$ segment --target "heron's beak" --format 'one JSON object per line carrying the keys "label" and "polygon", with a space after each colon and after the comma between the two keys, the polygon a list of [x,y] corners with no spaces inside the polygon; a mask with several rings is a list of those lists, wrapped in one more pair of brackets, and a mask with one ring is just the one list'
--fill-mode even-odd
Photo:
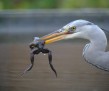
{"label": "heron's beak", "polygon": [[57,30],[59,31],[56,31],[47,35],[44,36],[39,39],[46,41],[45,42],[45,44],[53,43],[54,42],[64,39],[65,37],[68,33],[68,31],[63,31]]}

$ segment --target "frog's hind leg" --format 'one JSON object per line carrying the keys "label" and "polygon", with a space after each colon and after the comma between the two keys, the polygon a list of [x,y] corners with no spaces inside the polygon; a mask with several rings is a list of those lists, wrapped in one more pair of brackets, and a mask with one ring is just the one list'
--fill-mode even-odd
{"label": "frog's hind leg", "polygon": [[35,49],[33,49],[30,54],[30,58],[31,64],[29,66],[23,73],[24,74],[28,71],[29,71],[33,68],[34,62],[34,56],[35,54],[39,54],[41,52],[39,50]]}
{"label": "frog's hind leg", "polygon": [[55,74],[57,78],[57,73],[55,69],[52,64],[52,53],[53,52],[49,51],[48,56],[50,66],[54,73],[55,73]]}
{"label": "frog's hind leg", "polygon": [[49,64],[52,70],[55,74],[57,78],[57,73],[55,69],[52,64],[52,52],[51,51],[47,49],[43,49],[42,52],[43,53],[48,53]]}

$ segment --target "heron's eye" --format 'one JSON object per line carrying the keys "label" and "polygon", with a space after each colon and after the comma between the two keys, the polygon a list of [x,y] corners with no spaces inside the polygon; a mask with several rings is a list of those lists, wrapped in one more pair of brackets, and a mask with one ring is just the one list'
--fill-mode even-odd
{"label": "heron's eye", "polygon": [[76,30],[76,26],[74,26],[70,29],[72,29],[72,31]]}

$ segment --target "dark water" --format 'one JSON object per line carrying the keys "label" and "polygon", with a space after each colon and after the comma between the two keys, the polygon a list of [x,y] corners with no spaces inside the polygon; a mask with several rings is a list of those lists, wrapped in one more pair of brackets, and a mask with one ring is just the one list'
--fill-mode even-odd
{"label": "dark water", "polygon": [[19,43],[15,44],[14,43],[12,44],[0,44],[0,87],[0,91],[109,91],[109,72],[103,71],[91,65],[84,61],[81,54],[82,54],[82,50],[84,46],[84,44],[78,43],[80,44],[62,43],[56,43],[46,46],[49,48],[53,51],[53,63],[58,73],[58,77],[56,78],[54,74],[51,70],[48,63],[47,55],[43,56],[45,55],[41,54],[36,57],[35,58],[35,64],[32,70],[26,74],[22,76],[21,75],[22,71],[23,72],[30,62],[29,59],[29,51],[28,44],[23,44]]}

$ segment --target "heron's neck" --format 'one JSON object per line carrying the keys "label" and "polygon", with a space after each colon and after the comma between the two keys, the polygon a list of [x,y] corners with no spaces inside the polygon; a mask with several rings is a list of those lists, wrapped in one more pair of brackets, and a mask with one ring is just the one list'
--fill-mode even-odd
{"label": "heron's neck", "polygon": [[104,70],[109,69],[109,65],[105,65],[108,64],[109,64],[109,58],[108,60],[109,57],[105,55],[108,55],[106,51],[105,53],[105,51],[107,44],[107,39],[104,33],[105,32],[101,33],[101,35],[99,32],[99,36],[98,34],[96,38],[94,35],[92,39],[91,37],[89,41],[90,41],[90,43],[86,45],[83,51],[83,55],[86,60],[90,63],[97,66],[98,67],[102,69],[106,69]]}
{"label": "heron's neck", "polygon": [[105,51],[107,44],[107,39],[105,34],[102,30],[101,33],[99,31],[98,35],[94,35],[91,37],[94,37],[89,39],[90,43],[90,45],[89,50],[94,51]]}

